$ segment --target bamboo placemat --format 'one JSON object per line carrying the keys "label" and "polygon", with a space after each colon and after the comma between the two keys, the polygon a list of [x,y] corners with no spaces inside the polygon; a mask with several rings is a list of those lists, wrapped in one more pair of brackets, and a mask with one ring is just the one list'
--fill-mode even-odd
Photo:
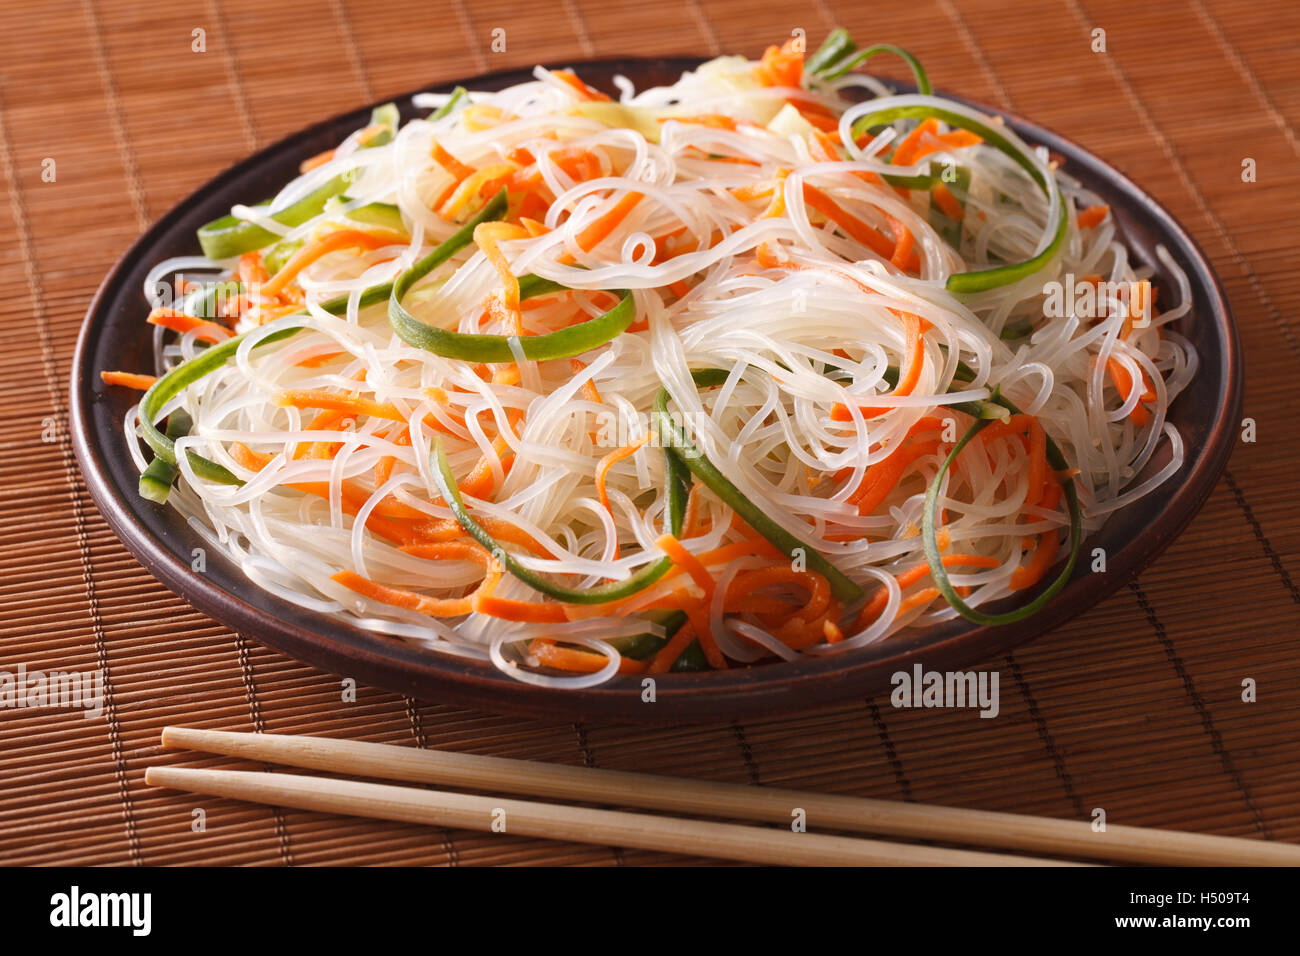
{"label": "bamboo placemat", "polygon": [[[0,672],[104,669],[107,708],[99,721],[59,708],[0,710],[0,864],[673,863],[663,855],[286,812],[145,789],[144,767],[167,757],[156,746],[164,723],[344,736],[502,755],[1084,819],[1102,807],[1109,821],[1300,841],[1300,609],[1294,382],[1300,368],[1297,191],[1300,187],[1300,72],[1292,61],[1300,33],[1300,7],[1286,0],[1134,4],[1125,0],[817,2],[758,5],[744,0],[566,1],[523,14],[504,0],[372,3],[349,0],[234,0],[142,5],[121,0],[47,0],[35,8],[6,0],[0,32],[0,170],[5,182],[0,253]],[[86,495],[68,443],[65,396],[74,339],[91,294],[114,259],[151,221],[221,168],[303,125],[385,95],[494,69],[623,54],[755,54],[799,27],[815,42],[836,23],[861,40],[898,42],[921,56],[937,86],[1015,110],[1082,142],[1151,190],[1185,222],[1215,260],[1239,319],[1248,365],[1245,413],[1256,421],[1258,441],[1241,445],[1205,510],[1157,563],[1103,606],[1001,660],[1002,715],[989,721],[968,710],[896,710],[881,696],[797,714],[667,729],[520,720],[414,701],[364,686],[346,703],[338,678],[293,661],[205,618],[165,590],[121,548]],[[1245,157],[1257,161],[1257,182],[1241,181]],[[1257,682],[1257,702],[1242,701],[1245,679]],[[1105,30],[1106,53],[1094,52],[1094,29]],[[490,50],[496,29],[505,30],[505,52]],[[206,52],[191,49],[201,28]]]}

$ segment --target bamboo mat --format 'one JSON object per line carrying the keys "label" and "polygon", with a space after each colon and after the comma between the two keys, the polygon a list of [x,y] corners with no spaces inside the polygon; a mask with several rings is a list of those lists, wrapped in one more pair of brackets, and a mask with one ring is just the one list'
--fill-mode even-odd
{"label": "bamboo mat", "polygon": [[[0,31],[0,405],[0,671],[104,668],[108,703],[100,721],[61,708],[0,710],[0,864],[657,864],[687,861],[662,855],[282,811],[145,789],[144,767],[163,758],[157,739],[164,723],[324,735],[1083,819],[1102,807],[1109,821],[1300,841],[1300,609],[1294,385],[1300,367],[1297,196],[1300,186],[1300,73],[1292,60],[1300,34],[1300,7],[1288,0],[1138,4],[1123,0],[847,2],[755,4],[746,0],[660,0],[656,3],[565,0],[523,15],[504,0],[365,2],[358,0],[228,0],[143,4],[118,0],[44,0],[37,8],[5,0]],[[967,710],[893,710],[886,698],[852,700],[805,713],[665,729],[520,720],[413,701],[366,686],[345,703],[338,678],[298,663],[204,617],[165,590],[121,548],[86,495],[66,437],[66,393],[73,342],[90,296],[115,257],[154,219],[220,169],[297,128],[379,97],[492,69],[624,54],[757,53],[801,26],[813,42],[839,22],[862,41],[896,41],[922,57],[936,86],[1009,108],[1072,137],[1117,165],[1167,204],[1208,250],[1225,283],[1240,324],[1248,365],[1246,413],[1257,421],[1258,442],[1240,445],[1204,512],[1154,565],[1101,607],[1001,660],[1002,715],[989,721]],[[1242,158],[1256,159],[1258,182],[1241,182]],[[1107,54],[1091,51],[1093,28],[1106,30]],[[1257,681],[1258,702],[1242,702],[1244,679]],[[490,52],[492,30],[505,30],[506,52]],[[206,52],[192,53],[193,30],[205,30]],[[59,441],[41,441],[52,419]],[[52,159],[57,181],[41,178]]]}

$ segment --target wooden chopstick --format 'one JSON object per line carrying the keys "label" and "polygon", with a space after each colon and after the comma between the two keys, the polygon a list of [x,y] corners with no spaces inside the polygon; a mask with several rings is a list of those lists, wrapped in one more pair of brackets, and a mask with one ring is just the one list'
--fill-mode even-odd
{"label": "wooden chopstick", "polygon": [[603,810],[293,774],[152,766],[145,772],[147,784],[286,807],[450,827],[500,832],[568,841],[654,850],[766,864],[839,866],[912,865],[983,866],[1070,865],[1051,860],[889,842],[607,810]]}
{"label": "wooden chopstick", "polygon": [[514,793],[680,813],[789,824],[796,808],[804,810],[810,829],[841,830],[1083,858],[1166,865],[1300,865],[1300,845],[1115,825],[1096,833],[1088,822],[711,782],[701,780],[558,765],[494,757],[318,737],[240,733],[169,726],[163,730],[162,745],[361,776],[454,786],[481,791]]}

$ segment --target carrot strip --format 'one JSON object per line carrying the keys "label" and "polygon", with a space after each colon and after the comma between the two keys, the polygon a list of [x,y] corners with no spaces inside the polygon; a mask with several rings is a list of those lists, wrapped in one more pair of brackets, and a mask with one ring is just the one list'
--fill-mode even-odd
{"label": "carrot strip", "polygon": [[887,219],[895,236],[895,245],[890,258],[891,263],[900,269],[905,269],[913,254],[914,238],[912,234],[900,220],[887,215]]}
{"label": "carrot strip", "polygon": [[146,319],[150,323],[183,334],[194,331],[196,338],[212,343],[222,342],[232,336],[230,330],[216,323],[194,317],[173,309],[163,308],[154,308]]}
{"label": "carrot strip", "polygon": [[[544,546],[524,530],[502,519],[486,516],[478,516],[477,520],[496,541],[521,545],[540,557],[554,556]],[[467,533],[454,518],[442,519],[431,519],[415,527],[415,532],[422,540],[403,549],[421,557],[421,549],[430,543],[445,542],[467,537]]]}
{"label": "carrot strip", "polygon": [[324,390],[287,390],[274,397],[274,403],[280,407],[313,408],[322,409],[403,422],[407,422],[407,416],[396,408],[392,403],[380,403],[368,398],[331,392]]}
{"label": "carrot strip", "polygon": [[582,230],[577,237],[577,245],[584,251],[588,252],[611,234],[643,198],[643,193],[630,192],[623,195],[609,212],[604,214]]}
{"label": "carrot strip", "polygon": [[796,571],[786,563],[739,574],[733,580],[728,589],[726,597],[729,602],[736,599],[744,601],[747,608],[752,600],[754,592],[775,584],[792,583],[808,591],[808,602],[797,612],[796,617],[806,622],[818,617],[826,610],[830,602],[830,592],[829,583],[823,575],[807,571]]}
{"label": "carrot strip", "polygon": [[449,197],[439,204],[438,211],[439,215],[446,219],[450,219],[473,198],[484,192],[489,192],[500,187],[516,170],[515,164],[507,163],[491,164],[476,171],[458,184]]}
{"label": "carrot strip", "polygon": [[763,86],[796,88],[802,86],[804,55],[802,50],[796,48],[793,37],[779,48],[774,45],[767,48],[755,70],[755,77]]}
{"label": "carrot strip", "polygon": [[[580,390],[584,397],[590,401],[599,404],[603,404],[603,400],[593,381],[589,379],[583,383]],[[579,360],[575,358],[570,360],[570,367],[575,376],[586,370],[586,365]]]}
{"label": "carrot strip", "polygon": [[805,183],[803,191],[805,200],[812,208],[844,230],[850,237],[871,249],[883,258],[888,259],[893,255],[895,243],[862,220],[845,210],[826,193],[810,184]]}
{"label": "carrot strip", "polygon": [[405,238],[393,232],[370,232],[354,229],[341,229],[329,232],[322,237],[304,246],[292,255],[275,275],[262,284],[260,291],[263,296],[276,296],[306,267],[331,252],[347,248],[377,249],[385,246],[405,243]]}
{"label": "carrot strip", "polygon": [[585,83],[571,70],[558,70],[551,73],[574,90],[582,101],[610,101],[610,97],[602,92],[591,87]]}
{"label": "carrot strip", "polygon": [[[377,488],[389,480],[396,465],[397,460],[395,456],[385,455],[376,463],[374,471],[374,483]],[[410,445],[410,434],[409,429],[405,429],[390,438],[395,444],[404,445]]]}
{"label": "carrot strip", "polygon": [[[1112,380],[1124,401],[1128,399],[1133,389],[1133,381],[1124,365],[1112,355],[1107,362],[1107,369]],[[1135,406],[1129,416],[1138,427],[1144,426],[1150,421],[1151,413],[1141,402],[1154,400],[1156,396],[1148,385],[1139,401]]]}
{"label": "carrot strip", "polygon": [[717,670],[727,670],[727,663],[715,640],[710,627],[708,615],[703,612],[701,604],[687,611],[688,617],[693,625],[703,652],[710,666]]}
{"label": "carrot strip", "polygon": [[[909,396],[918,384],[924,361],[924,327],[922,318],[912,313],[902,313],[905,335],[908,344],[904,362],[905,370],[891,395],[901,397]],[[845,422],[853,420],[846,404],[836,402],[831,408],[831,417],[833,421]],[[891,409],[887,407],[877,407],[859,406],[860,414],[868,418],[887,413]]]}
{"label": "carrot strip", "polygon": [[937,134],[938,130],[938,121],[931,117],[926,119],[915,127],[903,140],[896,149],[890,161],[892,165],[901,166],[908,166],[913,165],[917,158],[916,154],[917,148],[923,136],[928,133]]}
{"label": "carrot strip", "polygon": [[982,137],[972,131],[961,129],[956,129],[947,133],[939,134],[936,138],[949,148],[961,148],[979,144],[984,141]]}
{"label": "carrot strip", "polygon": [[711,128],[723,129],[734,132],[737,128],[737,119],[721,114],[698,114],[698,115],[658,117],[658,122],[665,122],[672,121],[684,124],[702,125]]}
{"label": "carrot strip", "polygon": [[545,623],[565,623],[569,620],[561,604],[556,602],[533,602],[500,598],[484,593],[480,589],[471,597],[472,611],[501,619],[518,622]]}
{"label": "carrot strip", "polygon": [[609,468],[618,462],[632,455],[652,439],[652,432],[646,434],[627,445],[621,447],[603,457],[598,463],[595,470],[595,482],[600,502],[608,513],[613,514],[606,488],[606,478]]}
{"label": "carrot strip", "polygon": [[[589,651],[558,646],[554,640],[538,638],[530,642],[528,650],[529,654],[537,659],[540,664],[557,669],[580,673],[596,673],[608,665],[608,659],[605,655]],[[643,662],[624,657],[620,660],[617,671],[621,674],[633,674],[642,672],[647,668]]]}
{"label": "carrot strip", "polygon": [[331,579],[373,600],[437,618],[459,616],[469,613],[472,608],[471,598],[438,599],[379,584],[349,570],[343,570],[331,576]]}
{"label": "carrot strip", "polygon": [[683,547],[678,539],[671,534],[665,534],[655,541],[655,546],[666,553],[675,564],[682,568],[704,592],[706,602],[710,600],[716,588],[716,581],[696,556]]}
{"label": "carrot strip", "polygon": [[[404,522],[386,516],[380,512],[384,506],[381,502],[367,517],[366,526],[368,530],[400,546],[412,544],[417,540],[418,532]],[[241,442],[233,442],[230,448],[231,455],[239,464],[252,471],[259,471],[269,463],[274,456],[253,451]],[[344,481],[342,488],[342,508],[348,515],[355,516],[371,495]],[[286,487],[329,500],[330,492],[328,482],[287,483]]]}
{"label": "carrot strip", "polygon": [[459,182],[469,177],[476,171],[474,167],[463,163],[451,154],[438,142],[434,141],[431,150],[431,158],[442,167]]}
{"label": "carrot strip", "polygon": [[156,376],[122,371],[101,371],[101,380],[105,385],[125,387],[143,391],[151,387],[157,380]]}
{"label": "carrot strip", "polygon": [[858,505],[859,514],[869,514],[874,512],[898,483],[909,465],[920,458],[937,452],[941,442],[934,440],[916,441],[924,431],[943,428],[943,424],[939,419],[927,416],[917,422],[891,454],[868,469],[858,487],[848,498],[848,503]]}
{"label": "carrot strip", "polygon": [[299,172],[302,174],[319,167],[332,160],[335,153],[335,149],[331,148],[314,155],[301,162],[299,166]]}
{"label": "carrot strip", "polygon": [[1078,214],[1077,221],[1080,228],[1093,228],[1101,224],[1105,219],[1109,213],[1109,205],[1094,205],[1086,208]]}
{"label": "carrot strip", "polygon": [[260,250],[241,255],[238,267],[238,276],[242,284],[248,289],[256,289],[266,282],[269,277]]}
{"label": "carrot strip", "polygon": [[[1053,529],[1039,535],[1033,554],[1029,562],[1014,571],[1009,582],[1010,590],[1022,590],[1033,586],[1046,574],[1054,562],[1059,547],[1057,531]],[[1042,503],[1044,507],[1054,508],[1061,497],[1061,485],[1056,482],[1049,482],[1048,492]]]}
{"label": "carrot strip", "polygon": [[[941,561],[945,567],[964,567],[987,568],[997,567],[1000,563],[996,558],[969,554],[949,554],[942,556]],[[888,599],[888,591],[884,588],[879,588],[859,613],[855,626],[861,628],[873,622],[885,609]],[[894,576],[900,588],[904,589],[918,582],[929,575],[929,564],[921,564]],[[923,604],[934,598],[939,593],[935,591]]]}
{"label": "carrot strip", "polygon": [[699,502],[702,485],[695,483],[691,486],[688,496],[687,504],[684,515],[679,539],[688,539],[694,536],[696,532],[696,525],[699,515]]}
{"label": "carrot strip", "polygon": [[528,232],[519,225],[497,222],[484,222],[475,228],[473,238],[493,266],[501,280],[501,288],[493,294],[493,302],[498,305],[508,326],[515,336],[524,334],[518,279],[513,273],[509,262],[499,247],[499,241],[526,238]]}
{"label": "carrot strip", "polygon": [[646,670],[646,674],[656,674],[669,672],[672,666],[695,638],[695,633],[693,625],[689,618],[677,631],[665,646],[659,650],[651,660]]}
{"label": "carrot strip", "polygon": [[932,192],[936,204],[942,213],[951,220],[959,222],[964,218],[965,209],[944,183],[938,183]]}

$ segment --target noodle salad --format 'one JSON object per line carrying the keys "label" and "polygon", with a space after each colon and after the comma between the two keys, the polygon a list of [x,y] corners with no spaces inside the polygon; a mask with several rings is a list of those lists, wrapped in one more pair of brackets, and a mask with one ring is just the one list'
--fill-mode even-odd
{"label": "noodle salad", "polygon": [[[921,64],[887,43],[861,50],[839,29],[807,57],[798,38],[753,60],[720,56],[666,86],[638,91],[621,76],[615,101],[568,70],[535,69],[533,80],[498,91],[416,95],[408,123],[390,103],[334,149],[315,157],[268,203],[242,205],[198,230],[203,255],[161,261],[148,276],[158,375],[104,372],[105,383],[145,390],[123,423],[145,498],[173,506],[257,585],[294,604],[446,653],[487,660],[522,682],[575,689],[629,674],[716,669],[846,651],[960,616],[987,625],[1022,619],[1047,605],[1071,576],[1086,533],[1172,476],[1184,462],[1183,441],[1165,411],[1197,371],[1194,348],[1169,325],[1190,311],[1190,286],[1165,249],[1157,251],[1178,284],[1179,302],[1158,312],[1149,267],[1132,263],[1107,208],[1043,150],[1026,144],[998,118],[934,94]],[[880,55],[901,57],[913,71],[918,92],[899,96],[855,67]]]}

